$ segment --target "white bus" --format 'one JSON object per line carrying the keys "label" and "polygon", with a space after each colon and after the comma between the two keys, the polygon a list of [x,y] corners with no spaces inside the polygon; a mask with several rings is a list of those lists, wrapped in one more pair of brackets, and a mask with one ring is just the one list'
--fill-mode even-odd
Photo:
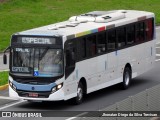
{"label": "white bus", "polygon": [[[9,46],[10,54],[9,88],[9,93],[10,97],[28,100],[29,101],[48,101],[67,100],[73,98],[76,104],[80,104],[84,97],[84,95],[109,86],[114,85],[119,83],[123,89],[127,89],[129,87],[131,79],[147,71],[153,67],[155,59],[155,18],[154,13],[144,11],[128,10],[116,10],[112,11],[95,11],[80,15],[71,17],[66,21],[46,26],[16,33],[12,35],[10,47]],[[4,64],[7,58],[4,50]]]}

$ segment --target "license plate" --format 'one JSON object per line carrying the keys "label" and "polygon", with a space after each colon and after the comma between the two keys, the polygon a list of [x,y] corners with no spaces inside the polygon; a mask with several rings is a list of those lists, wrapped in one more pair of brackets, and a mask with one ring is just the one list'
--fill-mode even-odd
{"label": "license plate", "polygon": [[38,93],[29,93],[29,97],[38,97]]}

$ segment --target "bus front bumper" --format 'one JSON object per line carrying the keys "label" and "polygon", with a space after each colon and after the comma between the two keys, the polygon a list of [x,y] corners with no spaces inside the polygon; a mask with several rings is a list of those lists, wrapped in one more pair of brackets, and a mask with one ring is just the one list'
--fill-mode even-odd
{"label": "bus front bumper", "polygon": [[[46,96],[45,98],[43,97],[38,96],[36,97],[30,97],[27,95],[31,92],[27,92],[23,91],[24,95],[25,96],[20,96],[18,92],[17,94],[18,90],[17,92],[15,91],[9,86],[9,96],[16,99],[20,99],[34,101],[55,101],[64,100],[64,94],[63,87],[57,91],[53,93],[50,93],[47,98]],[[44,93],[43,93],[44,95],[46,94]]]}

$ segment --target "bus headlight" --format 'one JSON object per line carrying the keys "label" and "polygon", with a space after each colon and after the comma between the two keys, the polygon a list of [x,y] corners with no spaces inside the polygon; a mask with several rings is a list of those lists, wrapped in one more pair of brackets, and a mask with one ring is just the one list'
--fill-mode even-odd
{"label": "bus headlight", "polygon": [[62,88],[63,84],[63,83],[59,84],[57,86],[53,87],[51,92],[53,93]]}
{"label": "bus headlight", "polygon": [[62,88],[62,84],[58,84],[60,85],[57,85],[57,89],[58,89]]}
{"label": "bus headlight", "polygon": [[11,88],[12,88],[15,92],[17,88],[16,87],[10,80],[9,83],[9,84]]}

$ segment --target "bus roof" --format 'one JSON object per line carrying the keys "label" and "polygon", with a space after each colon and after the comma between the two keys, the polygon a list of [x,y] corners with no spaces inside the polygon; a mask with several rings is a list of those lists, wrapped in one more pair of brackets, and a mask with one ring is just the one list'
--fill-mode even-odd
{"label": "bus roof", "polygon": [[93,33],[109,29],[115,27],[143,20],[154,17],[154,13],[144,11],[130,10],[115,10],[111,11],[95,11],[80,15],[71,17],[70,19],[66,21],[53,24],[29,30],[23,31],[16,34],[21,35],[27,35],[46,36],[66,36],[67,39],[70,39]]}

